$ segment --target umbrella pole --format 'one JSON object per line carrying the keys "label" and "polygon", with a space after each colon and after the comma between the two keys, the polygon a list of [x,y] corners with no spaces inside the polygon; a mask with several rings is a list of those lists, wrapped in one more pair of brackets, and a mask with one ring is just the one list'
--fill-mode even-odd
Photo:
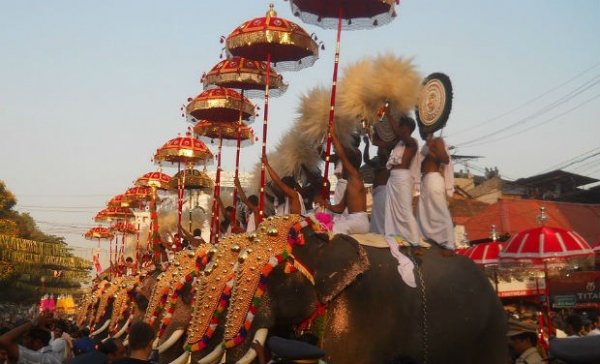
{"label": "umbrella pole", "polygon": [[[183,198],[182,193],[184,184],[185,174],[185,169],[184,167],[183,177],[181,174],[181,162],[178,162],[178,188],[177,192],[178,202],[178,223],[177,227],[181,226],[182,213],[183,203]],[[175,236],[174,242],[177,246],[179,243],[181,238],[178,232]]]}
{"label": "umbrella pole", "polygon": [[112,242],[113,238],[111,236],[111,239],[109,241],[109,277],[113,278],[112,277],[112,270],[113,266],[112,261]]}
{"label": "umbrella pole", "polygon": [[323,198],[327,200],[329,199],[329,192],[327,185],[329,170],[331,150],[332,138],[331,132],[333,131],[334,123],[336,93],[338,73],[340,53],[343,10],[343,9],[340,5],[339,10],[337,33],[336,48],[334,62],[333,78],[331,92],[330,108],[327,135],[327,141],[325,159],[324,173],[321,193]]}
{"label": "umbrella pole", "polygon": [[[237,132],[236,155],[234,181],[239,178],[239,162],[241,150],[241,127],[243,115],[244,97],[244,89],[241,89],[241,101],[240,105],[238,125]],[[232,201],[233,212],[232,210],[232,224],[234,228],[236,226],[237,212],[237,187],[234,182]]]}
{"label": "umbrella pole", "polygon": [[217,202],[220,197],[220,187],[221,167],[222,145],[222,137],[220,134],[219,139],[218,149],[217,164],[217,169],[215,179],[215,187],[213,201],[213,218],[211,230],[211,241],[218,242],[219,228],[220,204]]}
{"label": "umbrella pole", "polygon": [[544,261],[544,284],[545,304],[546,312],[548,323],[548,334],[552,333],[553,329],[553,326],[551,321],[550,312],[551,310],[549,289],[548,278],[548,274],[547,263],[548,262]]}
{"label": "umbrella pole", "polygon": [[155,186],[151,186],[152,190],[152,198],[150,203],[151,229],[151,241],[154,259],[155,264],[157,269],[161,269],[161,261],[160,240],[158,223],[157,206],[157,191]]}
{"label": "umbrella pole", "polygon": [[264,191],[265,183],[265,168],[264,159],[266,156],[267,128],[268,126],[268,105],[269,95],[270,73],[271,54],[272,53],[268,52],[266,62],[267,65],[266,70],[266,80],[264,101],[263,134],[261,157],[261,173],[260,186],[259,209],[259,222],[263,221],[264,215],[264,199],[265,189]]}
{"label": "umbrella pole", "polygon": [[193,196],[191,189],[189,193],[188,210],[188,218],[189,222],[188,224],[189,230],[187,231],[192,232],[192,194]]}

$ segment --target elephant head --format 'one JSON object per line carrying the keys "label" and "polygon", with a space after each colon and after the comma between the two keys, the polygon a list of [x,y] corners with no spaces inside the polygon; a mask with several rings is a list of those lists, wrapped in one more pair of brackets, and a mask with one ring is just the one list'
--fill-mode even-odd
{"label": "elephant head", "polygon": [[330,363],[380,363],[389,361],[399,355],[427,359],[431,362],[500,363],[506,358],[505,335],[505,317],[498,299],[485,275],[468,259],[458,256],[447,256],[435,247],[412,257],[412,247],[403,251],[411,256],[416,265],[417,288],[412,288],[405,284],[398,272],[398,263],[388,249],[363,246],[350,236],[337,235],[330,240],[313,231],[308,220],[301,219],[288,230],[283,220],[274,219],[261,224],[262,231],[270,231],[273,238],[285,241],[277,243],[267,238],[261,249],[254,249],[237,268],[236,281],[230,301],[224,336],[228,362],[249,363],[254,360],[254,351],[249,348],[252,341],[265,339],[268,330],[279,330],[278,335],[286,335],[300,328],[310,328],[314,318],[320,315],[322,324],[313,326],[327,355],[325,360]]}
{"label": "elephant head", "polygon": [[[236,234],[222,239],[215,248],[210,261],[198,277],[196,284],[197,288],[190,325],[188,326],[185,347],[186,353],[191,353],[194,362],[201,358],[200,363],[210,363],[223,354],[224,350],[219,344],[222,340],[224,319],[234,281],[235,268],[239,253],[246,251],[252,240],[253,234]],[[187,354],[180,358],[182,360],[186,358]]]}
{"label": "elephant head", "polygon": [[174,274],[171,282],[169,286],[168,296],[165,306],[165,312],[160,323],[157,335],[159,357],[160,363],[169,363],[181,355],[183,351],[183,345],[185,338],[185,333],[189,325],[192,313],[191,305],[193,298],[195,285],[193,283],[198,274],[202,271],[214,252],[207,246],[200,246],[194,251],[189,250],[183,254],[179,254],[177,258],[178,266],[177,268],[178,272]]}
{"label": "elephant head", "polygon": [[121,277],[116,277],[110,282],[106,282],[102,287],[98,293],[98,300],[94,316],[90,325],[91,336],[98,340],[107,337],[109,333],[108,329],[109,327],[116,294],[120,288],[120,284],[122,279]]}
{"label": "elephant head", "polygon": [[115,294],[109,328],[111,337],[120,338],[126,331],[129,325],[129,323],[133,321],[133,310],[134,312],[136,302],[133,294],[140,283],[140,276],[136,275],[137,276],[126,276],[122,278],[119,289]]}

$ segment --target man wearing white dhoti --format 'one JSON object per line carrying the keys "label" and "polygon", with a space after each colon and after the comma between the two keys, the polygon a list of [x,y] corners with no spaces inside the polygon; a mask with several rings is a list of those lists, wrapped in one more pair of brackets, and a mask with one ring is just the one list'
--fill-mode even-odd
{"label": "man wearing white dhoti", "polygon": [[390,176],[386,185],[386,197],[384,227],[386,237],[395,242],[399,235],[413,246],[421,246],[421,235],[412,210],[412,200],[415,183],[418,183],[418,168],[414,162],[418,147],[417,141],[411,135],[417,124],[410,118],[403,116],[396,121],[389,117],[388,119],[395,133],[400,139],[392,151],[386,165],[390,172]]}
{"label": "man wearing white dhoti", "polygon": [[418,156],[418,160],[421,167],[422,176],[419,201],[417,208],[417,220],[422,233],[425,238],[432,240],[444,247],[451,250],[455,249],[454,228],[451,216],[448,207],[446,196],[452,196],[454,190],[453,171],[451,160],[444,142],[442,138],[433,138],[431,134],[425,136],[426,142]]}
{"label": "man wearing white dhoti", "polygon": [[385,220],[386,186],[390,173],[386,167],[386,163],[389,157],[389,151],[383,147],[379,147],[377,150],[377,156],[371,159],[370,157],[369,150],[370,145],[368,135],[363,138],[365,145],[363,156],[363,160],[366,165],[372,168],[374,177],[373,179],[372,202],[370,226],[369,232],[381,234],[385,234],[384,224]]}
{"label": "man wearing white dhoti", "polygon": [[344,215],[340,215],[334,220],[333,229],[333,234],[344,233],[342,234],[365,233],[369,232],[369,224],[368,215],[366,212],[366,191],[362,177],[359,172],[361,160],[360,152],[356,153],[352,151],[348,153],[337,137],[334,131],[331,130],[332,139],[337,155],[343,166],[343,176],[347,181],[347,186],[343,198],[338,204],[332,205],[321,196],[317,196],[316,199],[320,205],[335,213],[341,214],[347,207],[348,213]]}

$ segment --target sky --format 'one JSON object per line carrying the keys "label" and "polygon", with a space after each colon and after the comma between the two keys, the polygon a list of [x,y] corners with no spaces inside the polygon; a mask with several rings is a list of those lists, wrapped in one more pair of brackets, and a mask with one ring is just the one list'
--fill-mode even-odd
{"label": "sky", "polygon": [[[187,129],[179,107],[201,91],[200,76],[218,62],[223,46],[218,40],[243,22],[263,15],[272,1],[279,16],[294,21],[324,42],[325,49],[312,67],[300,71],[282,73],[289,86],[287,93],[270,102],[269,146],[273,146],[294,120],[298,97],[316,85],[331,86],[336,32],[305,24],[291,14],[289,3],[281,0],[170,1],[0,0],[0,177],[18,198],[17,210],[31,213],[44,231],[65,237],[84,256],[92,245],[81,236],[93,223],[92,218],[112,196],[123,192],[141,175],[157,168],[150,162],[155,149]],[[486,167],[498,167],[503,178],[518,179],[564,166],[567,170],[600,179],[600,1],[517,0],[497,1],[466,0],[404,0],[397,8],[397,18],[390,24],[373,29],[343,32],[340,67],[366,57],[388,52],[411,59],[422,76],[439,71],[451,76],[454,94],[452,114],[443,135],[457,154],[483,157],[455,168],[479,173]],[[244,150],[242,169],[250,172],[260,153],[259,144]],[[234,148],[224,150],[224,169],[233,169]],[[260,121],[253,126],[260,137]]]}

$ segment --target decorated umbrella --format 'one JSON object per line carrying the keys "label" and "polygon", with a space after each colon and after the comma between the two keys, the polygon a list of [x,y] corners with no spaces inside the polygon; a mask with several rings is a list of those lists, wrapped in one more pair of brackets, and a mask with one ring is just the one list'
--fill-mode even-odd
{"label": "decorated umbrella", "polygon": [[[143,208],[146,204],[146,203],[152,199],[152,190],[150,187],[140,186],[135,186],[128,189],[125,193],[123,197],[123,202],[133,208]],[[136,244],[136,264],[139,265],[140,263],[141,252],[140,245],[140,224],[138,219],[137,223]]]}
{"label": "decorated umbrella", "polygon": [[[169,186],[169,190],[179,190],[182,179],[183,181],[182,189],[192,191],[196,190],[207,191],[212,190],[214,186],[212,179],[205,172],[194,169],[187,169],[187,170],[179,172],[172,177]],[[192,197],[190,194],[188,211],[189,213],[189,229],[191,232],[192,226]],[[183,176],[185,173],[185,180],[183,180]]]}
{"label": "decorated umbrella", "polygon": [[135,185],[139,187],[147,187],[151,189],[150,204],[150,214],[151,220],[150,237],[148,240],[148,245],[152,244],[152,248],[154,253],[154,257],[157,263],[160,259],[160,248],[159,250],[160,241],[158,223],[157,206],[157,189],[166,190],[172,177],[160,171],[156,171],[154,172],[149,172],[140,177],[135,181]]}
{"label": "decorated umbrella", "polygon": [[371,28],[388,23],[396,17],[394,6],[399,0],[357,0],[353,1],[343,0],[289,0],[293,14],[309,24],[313,24],[326,29],[337,28],[337,33],[330,107],[328,123],[328,132],[322,193],[325,199],[327,196],[326,182],[328,177],[332,138],[330,132],[334,125],[336,91],[341,42],[341,35],[342,29],[351,30]]}
{"label": "decorated umbrella", "polygon": [[501,250],[502,244],[497,241],[492,241],[490,242],[477,244],[471,247],[461,254],[467,257],[474,261],[477,265],[484,266],[494,266],[499,264],[499,251]]}
{"label": "decorated umbrella", "polygon": [[[125,220],[134,216],[132,211],[130,208],[122,207],[107,207],[96,214],[95,218],[94,218],[96,222],[109,222]],[[109,254],[111,269],[113,266],[113,257],[115,265],[118,261],[119,257],[119,251],[124,249],[124,238],[123,236],[121,249],[118,248],[118,239],[115,240],[115,245],[114,256],[112,256],[112,240],[110,241]]]}
{"label": "decorated umbrella", "polygon": [[194,128],[194,133],[200,137],[212,140],[219,139],[219,153],[215,193],[213,203],[211,226],[211,240],[218,235],[217,232],[219,227],[218,223],[219,211],[219,205],[216,200],[220,195],[220,185],[221,153],[221,149],[223,141],[234,141],[237,145],[236,165],[239,158],[239,150],[242,145],[248,145],[253,143],[255,139],[253,130],[243,123],[219,122],[212,122],[205,120],[197,122]]}
{"label": "decorated umbrella", "polygon": [[[253,19],[246,22],[239,26],[226,37],[226,49],[230,54],[253,60],[264,61],[268,64],[272,63],[276,69],[297,70],[311,66],[317,60],[319,47],[314,39],[299,26],[291,21],[278,17],[271,4],[266,16]],[[263,218],[264,202],[265,169],[263,160],[266,155],[267,129],[268,123],[268,102],[270,90],[270,71],[271,67],[267,67],[265,78],[265,100],[263,114],[263,129],[261,167],[260,210],[260,218]]]}
{"label": "decorated umbrella", "polygon": [[[573,231],[569,231],[561,228],[543,226],[547,219],[544,207],[540,207],[540,214],[537,219],[540,226],[520,232],[512,237],[499,253],[500,261],[502,266],[520,265],[533,270],[543,270],[544,279],[546,283],[544,293],[545,298],[544,303],[545,310],[549,317],[550,306],[549,301],[549,287],[546,279],[549,267],[558,268],[567,267],[573,264],[579,264],[587,260],[591,260],[594,255],[592,248],[580,235]],[[548,322],[549,332],[553,331],[550,318]]]}
{"label": "decorated umbrella", "polygon": [[[231,57],[221,61],[216,65],[207,73],[202,76],[202,81],[206,90],[215,87],[224,87],[239,90],[242,96],[257,98],[264,95],[264,90],[267,84],[267,67],[269,75],[268,83],[271,97],[276,97],[282,95],[287,89],[287,85],[283,82],[283,78],[270,65],[265,62],[257,61],[239,57]],[[238,122],[239,126],[236,149],[235,179],[239,178],[239,162],[241,147],[241,140],[247,140],[251,138],[244,136],[245,130],[252,131],[248,128],[243,128],[242,121],[244,113],[242,108],[240,108]],[[233,219],[232,223],[234,226],[236,222],[237,194],[237,189],[234,185],[233,198]]]}
{"label": "decorated umbrella", "polygon": [[[99,260],[100,244],[101,239],[106,239],[112,241],[114,235],[112,231],[108,228],[101,226],[97,226],[89,229],[84,235],[85,239],[90,240],[97,239],[97,253],[93,254],[93,262],[98,275],[102,270]],[[112,253],[109,250],[109,260]]]}
{"label": "decorated umbrella", "polygon": [[[201,163],[205,165],[212,162],[213,155],[203,142],[192,136],[188,131],[184,137],[180,136],[170,140],[161,147],[157,151],[153,158],[156,163],[160,163],[167,162],[173,164],[177,164],[179,173],[181,170],[181,165],[188,167]],[[184,190],[183,186],[185,182],[185,172],[181,176],[181,180],[178,191],[178,225],[180,225],[183,205]],[[219,104],[218,110],[222,110],[225,105]],[[213,105],[213,103],[208,103],[208,105]],[[179,239],[179,235],[175,236]]]}
{"label": "decorated umbrella", "polygon": [[[219,122],[228,123],[232,125],[236,125],[232,121],[240,119],[253,120],[255,110],[254,106],[246,97],[234,90],[223,87],[217,86],[215,88],[207,89],[189,103],[186,108],[186,112],[193,117],[194,120],[204,120],[208,122]],[[218,139],[217,167],[215,181],[214,200],[217,200],[220,196],[220,185],[222,150],[222,139],[217,132],[213,137]],[[214,236],[218,236],[212,228],[215,217],[218,219],[219,214],[218,209],[219,204],[213,201],[211,228],[211,242]]]}

